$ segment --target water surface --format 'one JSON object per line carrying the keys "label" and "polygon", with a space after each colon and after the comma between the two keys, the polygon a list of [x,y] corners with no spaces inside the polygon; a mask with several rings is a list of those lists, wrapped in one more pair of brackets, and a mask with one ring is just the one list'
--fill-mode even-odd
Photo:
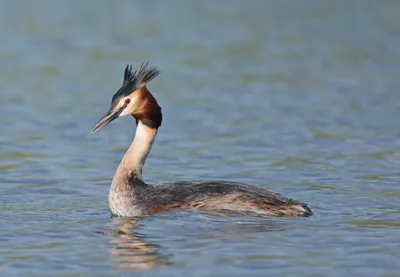
{"label": "water surface", "polygon": [[[0,272],[6,276],[204,276],[400,276],[400,189],[400,130],[398,122],[400,114],[400,54],[400,1],[227,1],[205,2],[165,1],[49,1],[0,1],[0,8],[0,233]],[[132,62],[135,66],[148,60],[163,71],[149,86],[163,108],[164,121],[144,171],[146,182],[206,179],[241,181],[269,189],[309,203],[315,214],[312,218],[287,219],[233,217],[187,212],[162,214],[138,220],[111,219],[108,211],[107,194],[114,171],[134,134],[134,121],[130,118],[120,119],[94,135],[90,133],[92,126],[108,108],[112,96],[120,86],[125,65]]]}

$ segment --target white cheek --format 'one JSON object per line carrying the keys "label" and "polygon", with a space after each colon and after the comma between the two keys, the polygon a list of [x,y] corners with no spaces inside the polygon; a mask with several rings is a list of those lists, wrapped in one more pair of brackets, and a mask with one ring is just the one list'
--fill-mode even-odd
{"label": "white cheek", "polygon": [[127,108],[125,108],[119,116],[120,117],[126,116],[130,114],[131,113],[129,113]]}

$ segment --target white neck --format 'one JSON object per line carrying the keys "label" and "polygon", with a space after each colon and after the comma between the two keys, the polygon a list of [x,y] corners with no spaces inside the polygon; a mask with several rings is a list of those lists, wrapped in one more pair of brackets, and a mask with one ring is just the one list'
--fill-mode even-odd
{"label": "white neck", "polygon": [[157,129],[149,127],[145,125],[139,120],[137,125],[135,137],[131,145],[125,154],[119,166],[118,167],[113,180],[113,184],[117,184],[130,178],[134,174],[136,178],[142,180],[142,170],[147,156],[151,148],[157,133]]}

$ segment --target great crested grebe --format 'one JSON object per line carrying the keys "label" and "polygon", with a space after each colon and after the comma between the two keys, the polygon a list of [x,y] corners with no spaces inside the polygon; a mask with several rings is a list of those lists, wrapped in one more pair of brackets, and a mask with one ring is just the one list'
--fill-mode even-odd
{"label": "great crested grebe", "polygon": [[125,68],[123,83],[121,87],[112,98],[110,109],[98,122],[91,131],[95,132],[117,118],[132,115],[136,121],[136,133],[133,141],[119,165],[113,178],[109,194],[109,207],[113,216],[122,216],[131,217],[148,215],[166,211],[189,210],[201,210],[206,212],[261,216],[309,216],[313,213],[306,204],[260,188],[241,183],[226,181],[185,181],[153,185],[147,184],[142,180],[142,169],[162,121],[161,108],[146,86],[149,82],[161,73],[157,68],[149,67],[147,62],[134,72],[131,65]]}

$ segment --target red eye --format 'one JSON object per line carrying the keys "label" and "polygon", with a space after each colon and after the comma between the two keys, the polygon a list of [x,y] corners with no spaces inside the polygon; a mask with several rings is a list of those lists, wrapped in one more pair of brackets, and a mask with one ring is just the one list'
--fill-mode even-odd
{"label": "red eye", "polygon": [[129,104],[131,100],[128,98],[125,99],[125,104]]}

